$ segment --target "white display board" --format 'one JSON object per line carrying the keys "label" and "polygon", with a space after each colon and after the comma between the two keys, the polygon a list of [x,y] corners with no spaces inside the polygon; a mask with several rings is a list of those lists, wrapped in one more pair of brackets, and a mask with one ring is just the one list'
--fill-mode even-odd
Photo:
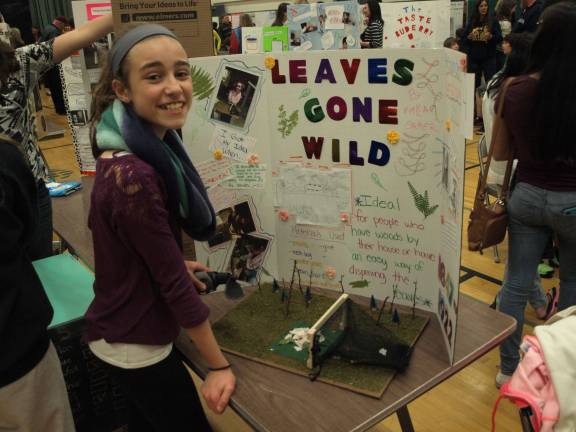
{"label": "white display board", "polygon": [[[218,217],[218,233],[211,242],[197,243],[198,260],[209,261],[211,268],[232,272],[243,281],[254,283],[254,273],[265,279],[291,280],[295,261],[301,278],[315,286],[339,290],[341,285],[350,293],[390,300],[436,314],[443,330],[448,351],[453,357],[457,314],[463,201],[464,145],[469,78],[462,70],[465,56],[449,50],[382,50],[371,50],[275,53],[274,58],[260,54],[190,60],[192,65],[213,77],[213,92],[204,100],[196,100],[183,131],[185,145],[207,186]],[[240,97],[231,90],[236,87],[247,89]]]}

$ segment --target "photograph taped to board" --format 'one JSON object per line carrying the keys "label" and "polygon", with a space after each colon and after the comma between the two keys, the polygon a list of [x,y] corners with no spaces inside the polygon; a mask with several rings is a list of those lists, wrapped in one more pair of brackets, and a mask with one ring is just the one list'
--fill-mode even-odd
{"label": "photograph taped to board", "polygon": [[252,235],[244,235],[237,239],[231,253],[228,268],[235,280],[242,281],[254,285],[258,282],[258,275],[262,267],[269,252],[271,243],[271,239],[260,236]]}
{"label": "photograph taped to board", "polygon": [[253,215],[248,201],[245,201],[218,211],[217,216],[216,234],[208,241],[208,245],[212,248],[220,245],[231,240],[235,237],[244,235],[255,231],[256,229]]}
{"label": "photograph taped to board", "polygon": [[109,48],[108,37],[106,36],[92,43],[84,49],[84,57],[87,70],[94,69],[101,69],[107,56]]}
{"label": "photograph taped to board", "polygon": [[218,90],[212,100],[212,105],[210,111],[210,118],[216,122],[246,130],[251,122],[258,100],[262,78],[259,73],[237,66],[226,65],[221,67],[216,81],[219,85]]}

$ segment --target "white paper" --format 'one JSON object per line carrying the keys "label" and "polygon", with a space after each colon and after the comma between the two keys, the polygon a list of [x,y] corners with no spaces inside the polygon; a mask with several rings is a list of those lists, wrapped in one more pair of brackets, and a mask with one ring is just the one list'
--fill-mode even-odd
{"label": "white paper", "polygon": [[201,162],[195,165],[196,168],[206,188],[209,189],[221,183],[221,182],[232,178],[230,171],[230,161],[226,159],[218,160],[213,159]]}
{"label": "white paper", "polygon": [[240,162],[246,162],[248,157],[252,152],[256,143],[256,139],[237,131],[231,130],[221,126],[216,126],[213,135],[209,149],[213,151],[216,150],[221,150],[225,157],[236,160]]}
{"label": "white paper", "polygon": [[220,186],[216,186],[206,191],[208,192],[208,196],[214,208],[215,212],[218,212],[223,209],[232,206],[237,199],[235,192],[229,189],[224,188]]}
{"label": "white paper", "polygon": [[335,169],[328,171],[323,171],[316,169],[297,166],[280,167],[280,178],[276,185],[279,205],[291,213],[296,215],[296,222],[300,224],[325,225],[335,226],[340,224],[340,212],[351,212],[351,171],[347,169]]}
{"label": "white paper", "polygon": [[232,179],[221,182],[223,187],[231,189],[264,189],[265,185],[266,169],[266,165],[261,165],[253,166],[246,164],[235,164],[231,166]]}
{"label": "white paper", "polygon": [[242,49],[243,53],[251,54],[263,52],[263,31],[262,27],[243,27],[241,31],[242,35]]}
{"label": "white paper", "polygon": [[329,30],[344,29],[343,16],[344,10],[344,6],[340,5],[332,5],[326,7],[325,11],[327,16],[326,18],[325,29]]}

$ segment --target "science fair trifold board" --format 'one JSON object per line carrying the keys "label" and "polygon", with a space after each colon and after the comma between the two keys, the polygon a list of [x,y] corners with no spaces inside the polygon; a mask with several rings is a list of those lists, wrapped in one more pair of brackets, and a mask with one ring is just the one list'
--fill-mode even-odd
{"label": "science fair trifold board", "polygon": [[295,261],[302,280],[314,286],[350,292],[383,301],[387,297],[400,304],[434,313],[441,324],[449,356],[453,358],[457,314],[463,201],[464,137],[470,134],[472,114],[471,81],[465,71],[465,56],[446,49],[381,50],[298,52],[192,59],[196,98],[183,132],[185,145],[206,184],[218,217],[217,235],[209,242],[197,244],[198,259],[221,271],[230,271],[243,282],[271,281],[269,274],[278,280],[291,281]]}

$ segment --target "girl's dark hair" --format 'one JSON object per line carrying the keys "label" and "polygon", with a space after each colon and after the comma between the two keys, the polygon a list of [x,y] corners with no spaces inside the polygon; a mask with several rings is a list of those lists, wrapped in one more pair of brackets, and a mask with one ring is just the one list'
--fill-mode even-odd
{"label": "girl's dark hair", "polygon": [[16,58],[15,51],[10,45],[0,40],[0,87],[4,87],[6,84],[9,77],[20,70],[20,65]]}
{"label": "girl's dark hair", "polygon": [[498,20],[505,20],[512,21],[513,10],[516,5],[516,0],[500,0],[496,6],[495,13]]}
{"label": "girl's dark hair", "polygon": [[367,4],[370,14],[369,24],[376,21],[380,22],[384,22],[382,18],[381,13],[379,2],[378,0],[368,0],[366,4]]}
{"label": "girl's dark hair", "polygon": [[576,147],[573,140],[576,135],[576,80],[576,34],[573,30],[576,26],[576,2],[562,2],[547,8],[541,16],[541,22],[532,46],[530,62],[527,71],[529,73],[539,73],[540,77],[531,118],[531,146],[533,157],[542,160],[568,163],[571,167],[576,165]]}
{"label": "girl's dark hair", "polygon": [[280,3],[278,7],[276,12],[276,16],[272,26],[282,26],[284,25],[284,21],[287,15],[287,7],[290,3]]}
{"label": "girl's dark hair", "polygon": [[110,51],[103,66],[100,78],[94,89],[91,105],[90,135],[92,154],[96,160],[102,152],[97,146],[96,135],[96,127],[106,109],[113,103],[116,98],[112,85],[113,80],[119,80],[127,86],[128,82],[127,78],[128,74],[125,64],[125,59],[121,62],[118,74],[113,75],[112,65]]}
{"label": "girl's dark hair", "polygon": [[452,48],[453,45],[457,43],[458,43],[458,39],[454,37],[449,37],[444,41],[443,46],[443,47],[448,48]]}
{"label": "girl's dark hair", "polygon": [[[471,19],[472,28],[483,26],[487,26],[488,28],[492,27],[493,16],[490,9],[490,5],[488,0],[478,0],[475,6],[474,10],[472,14]],[[488,6],[488,10],[486,15],[483,20],[479,11],[479,7],[484,1]]]}
{"label": "girl's dark hair", "polygon": [[488,83],[487,90],[489,96],[493,98],[497,95],[503,82],[508,78],[518,76],[522,74],[526,71],[530,57],[531,46],[534,39],[533,33],[513,33],[505,36],[504,41],[509,43],[511,47],[511,51],[508,55],[503,69]]}

